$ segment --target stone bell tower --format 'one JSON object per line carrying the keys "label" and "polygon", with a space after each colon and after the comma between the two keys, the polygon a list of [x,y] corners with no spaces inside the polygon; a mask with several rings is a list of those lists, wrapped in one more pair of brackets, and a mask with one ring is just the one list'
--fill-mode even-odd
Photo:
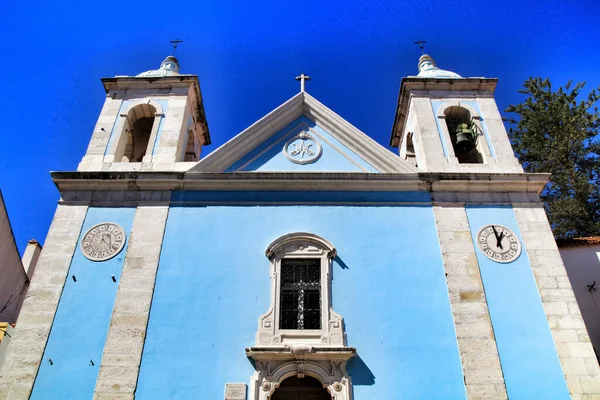
{"label": "stone bell tower", "polygon": [[120,76],[102,79],[106,94],[106,99],[93,133],[86,153],[78,167],[78,171],[134,171],[143,170],[166,171],[183,171],[188,169],[199,160],[202,146],[210,144],[210,137],[204,110],[198,76],[189,74],[180,74],[178,60],[173,56],[168,56],[161,64],[159,69],[147,71],[135,76]]}
{"label": "stone bell tower", "polygon": [[464,78],[453,72],[439,69],[431,56],[425,54],[420,57],[418,66],[419,72],[417,76],[411,76],[402,79],[396,114],[391,138],[390,145],[397,148],[401,157],[409,161],[420,169],[429,172],[478,172],[523,173],[522,168],[515,157],[494,98],[494,92],[497,82],[497,78]]}

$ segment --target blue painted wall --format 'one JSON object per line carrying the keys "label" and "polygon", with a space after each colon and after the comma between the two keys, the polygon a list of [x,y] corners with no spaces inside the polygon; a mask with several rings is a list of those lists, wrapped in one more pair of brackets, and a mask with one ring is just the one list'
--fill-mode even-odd
{"label": "blue painted wall", "polygon": [[[331,171],[356,172],[378,172],[375,168],[340,142],[332,135],[303,115],[269,138],[229,167],[225,172],[246,171],[291,171],[298,172]],[[321,144],[323,149],[321,157],[314,163],[302,165],[289,161],[283,153],[283,148],[287,141],[304,130],[308,132]]]}
{"label": "blue painted wall", "polygon": [[[483,255],[479,249],[476,250],[491,319],[507,389],[510,400],[546,399],[571,399],[568,390],[529,261],[526,249],[524,247],[522,253],[515,262],[504,264],[494,262]],[[486,224],[499,224],[508,227],[522,240],[514,215],[512,207],[490,206],[469,206],[467,212],[471,231],[475,244],[477,231]]]}
{"label": "blue painted wall", "polygon": [[[93,262],[84,257],[80,249],[81,238],[90,227],[101,222],[113,222],[119,224],[126,232],[130,232],[135,208],[92,208],[88,210],[72,261],[39,370],[30,399],[38,400],[91,399],[93,395],[116,293],[127,248],[127,243],[118,255],[106,262]],[[117,279],[116,283],[111,279],[112,275]],[[76,283],[71,277],[76,276]]]}
{"label": "blue painted wall", "polygon": [[[389,399],[391,392],[408,399],[466,399],[462,371],[433,213],[430,204],[407,206],[188,206],[172,207],[169,213],[161,255],[136,395],[137,400],[155,399],[222,398],[225,382],[248,382],[254,370],[243,349],[254,345],[259,315],[268,310],[270,293],[269,262],[263,252],[276,237],[292,232],[307,231],[321,236],[336,246],[339,256],[333,264],[333,308],[345,318],[349,346],[357,347],[359,357],[348,363],[356,399]],[[203,196],[192,193],[174,193],[174,199],[194,201]]]}

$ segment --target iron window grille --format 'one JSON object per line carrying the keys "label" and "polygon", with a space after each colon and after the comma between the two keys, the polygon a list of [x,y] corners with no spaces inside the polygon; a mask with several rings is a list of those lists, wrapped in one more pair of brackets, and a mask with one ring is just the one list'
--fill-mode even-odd
{"label": "iron window grille", "polygon": [[281,281],[280,304],[280,329],[293,329],[297,330],[314,329],[321,329],[321,260],[313,258],[305,259],[295,259],[285,258],[281,260]]}

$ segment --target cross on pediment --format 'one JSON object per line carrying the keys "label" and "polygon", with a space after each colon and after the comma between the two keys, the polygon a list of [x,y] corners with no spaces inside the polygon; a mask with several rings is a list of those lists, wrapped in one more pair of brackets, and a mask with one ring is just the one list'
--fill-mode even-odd
{"label": "cross on pediment", "polygon": [[301,85],[301,90],[299,91],[304,92],[305,90],[305,81],[307,81],[311,79],[310,76],[308,76],[303,73],[301,75],[296,77],[295,80],[300,81]]}

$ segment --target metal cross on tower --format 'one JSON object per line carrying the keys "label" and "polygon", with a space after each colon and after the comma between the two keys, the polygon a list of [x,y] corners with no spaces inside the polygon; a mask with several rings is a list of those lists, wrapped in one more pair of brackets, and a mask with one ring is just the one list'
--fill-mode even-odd
{"label": "metal cross on tower", "polygon": [[295,80],[300,81],[301,83],[301,90],[299,91],[304,92],[305,90],[305,81],[307,81],[311,79],[310,76],[308,76],[303,73],[301,75],[296,77]]}
{"label": "metal cross on tower", "polygon": [[424,45],[426,42],[427,41],[420,40],[415,42],[414,43],[414,44],[418,44],[421,50],[422,54],[426,54],[424,52]]}
{"label": "metal cross on tower", "polygon": [[176,39],[174,40],[170,40],[169,42],[173,44],[174,49],[173,52],[173,57],[175,54],[175,52],[178,44],[183,42],[182,40]]}

